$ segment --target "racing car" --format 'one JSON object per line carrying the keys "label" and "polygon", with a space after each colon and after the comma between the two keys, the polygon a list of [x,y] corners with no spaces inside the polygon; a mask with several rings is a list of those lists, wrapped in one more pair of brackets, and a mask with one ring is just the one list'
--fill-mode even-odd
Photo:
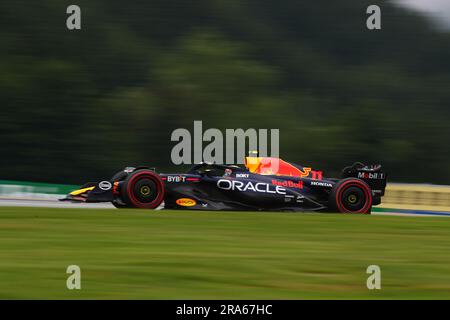
{"label": "racing car", "polygon": [[380,204],[386,185],[386,174],[382,170],[381,165],[368,166],[361,163],[356,163],[343,169],[340,178],[325,178],[321,171],[291,163],[277,157],[245,157],[245,167],[201,162],[195,165],[185,173],[166,174],[157,172],[149,167],[127,167],[114,175],[111,179],[93,183],[88,183],[67,195],[62,201],[83,202],[91,203],[100,202],[111,202],[116,208],[173,209],[198,210],[279,211],[323,211],[345,213],[370,214],[372,206]]}

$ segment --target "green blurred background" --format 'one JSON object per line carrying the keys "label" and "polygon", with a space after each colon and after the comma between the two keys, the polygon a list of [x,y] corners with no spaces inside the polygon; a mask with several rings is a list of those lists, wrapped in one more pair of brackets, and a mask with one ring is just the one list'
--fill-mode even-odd
{"label": "green blurred background", "polygon": [[[450,32],[424,15],[388,1],[210,0],[189,1],[175,0],[127,1],[107,0],[43,0],[39,1],[1,0],[0,5],[0,179],[69,183],[78,183],[107,177],[126,165],[150,164],[163,171],[180,169],[171,164],[170,151],[176,143],[170,141],[170,133],[177,128],[193,129],[193,120],[203,120],[203,128],[280,128],[280,156],[288,160],[321,168],[329,175],[336,174],[343,166],[356,161],[383,164],[392,181],[450,183],[450,129],[448,125],[450,100]],[[82,30],[70,32],[66,27],[66,8],[72,4],[80,5],[82,13]],[[372,4],[380,5],[382,12],[382,30],[371,31],[366,28],[366,8]]]}

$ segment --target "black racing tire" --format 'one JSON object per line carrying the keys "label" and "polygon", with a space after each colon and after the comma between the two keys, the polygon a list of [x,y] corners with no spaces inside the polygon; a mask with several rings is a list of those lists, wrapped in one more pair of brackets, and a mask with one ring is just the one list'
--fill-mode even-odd
{"label": "black racing tire", "polygon": [[[122,171],[117,172],[116,174],[112,176],[111,180],[114,184],[114,181],[123,181],[128,175],[128,173],[122,170]],[[117,208],[121,209],[126,208],[130,208],[132,207],[127,204],[126,204],[120,199],[114,199],[111,203]]]}
{"label": "black racing tire", "polygon": [[153,171],[146,169],[140,169],[142,170],[137,170],[127,176],[122,185],[122,200],[128,207],[148,209],[155,209],[163,202],[165,194],[165,188],[164,183],[158,174]]}
{"label": "black racing tire", "polygon": [[340,213],[361,214],[370,214],[373,202],[372,192],[369,186],[362,180],[355,178],[348,178],[341,180],[336,184],[331,192],[329,201],[331,209]]}

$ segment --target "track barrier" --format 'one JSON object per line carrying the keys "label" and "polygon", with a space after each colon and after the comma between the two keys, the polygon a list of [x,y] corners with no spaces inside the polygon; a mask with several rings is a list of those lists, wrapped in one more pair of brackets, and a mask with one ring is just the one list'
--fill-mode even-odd
{"label": "track barrier", "polygon": [[[388,183],[385,195],[382,199],[382,205],[375,207],[375,211],[386,211],[388,207],[403,210],[429,210],[445,212],[450,212],[450,186],[421,184]],[[75,185],[69,185],[14,181],[10,181],[0,180],[0,199],[14,199],[51,200],[60,198],[73,190],[79,187]]]}
{"label": "track barrier", "polygon": [[423,184],[421,184],[387,183],[385,195],[382,200],[381,208],[416,209],[427,210],[446,211],[450,212],[450,186]]}
{"label": "track barrier", "polygon": [[21,199],[25,200],[29,199],[34,200],[51,200],[60,198],[78,187],[73,185],[52,184],[44,183],[27,182],[19,181],[10,181],[0,180],[0,199]]}

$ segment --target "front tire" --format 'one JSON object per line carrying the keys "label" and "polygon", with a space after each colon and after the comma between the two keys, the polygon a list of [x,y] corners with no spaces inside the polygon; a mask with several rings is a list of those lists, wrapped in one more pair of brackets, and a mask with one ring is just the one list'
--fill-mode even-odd
{"label": "front tire", "polygon": [[340,181],[335,185],[330,195],[330,208],[338,212],[343,213],[370,214],[373,201],[372,192],[369,186],[362,180],[354,178],[348,178]]}
{"label": "front tire", "polygon": [[124,203],[133,208],[155,209],[164,201],[165,189],[164,183],[158,174],[153,171],[146,169],[140,169],[142,170],[137,170],[130,174],[128,176],[125,180],[122,187],[122,198]]}

